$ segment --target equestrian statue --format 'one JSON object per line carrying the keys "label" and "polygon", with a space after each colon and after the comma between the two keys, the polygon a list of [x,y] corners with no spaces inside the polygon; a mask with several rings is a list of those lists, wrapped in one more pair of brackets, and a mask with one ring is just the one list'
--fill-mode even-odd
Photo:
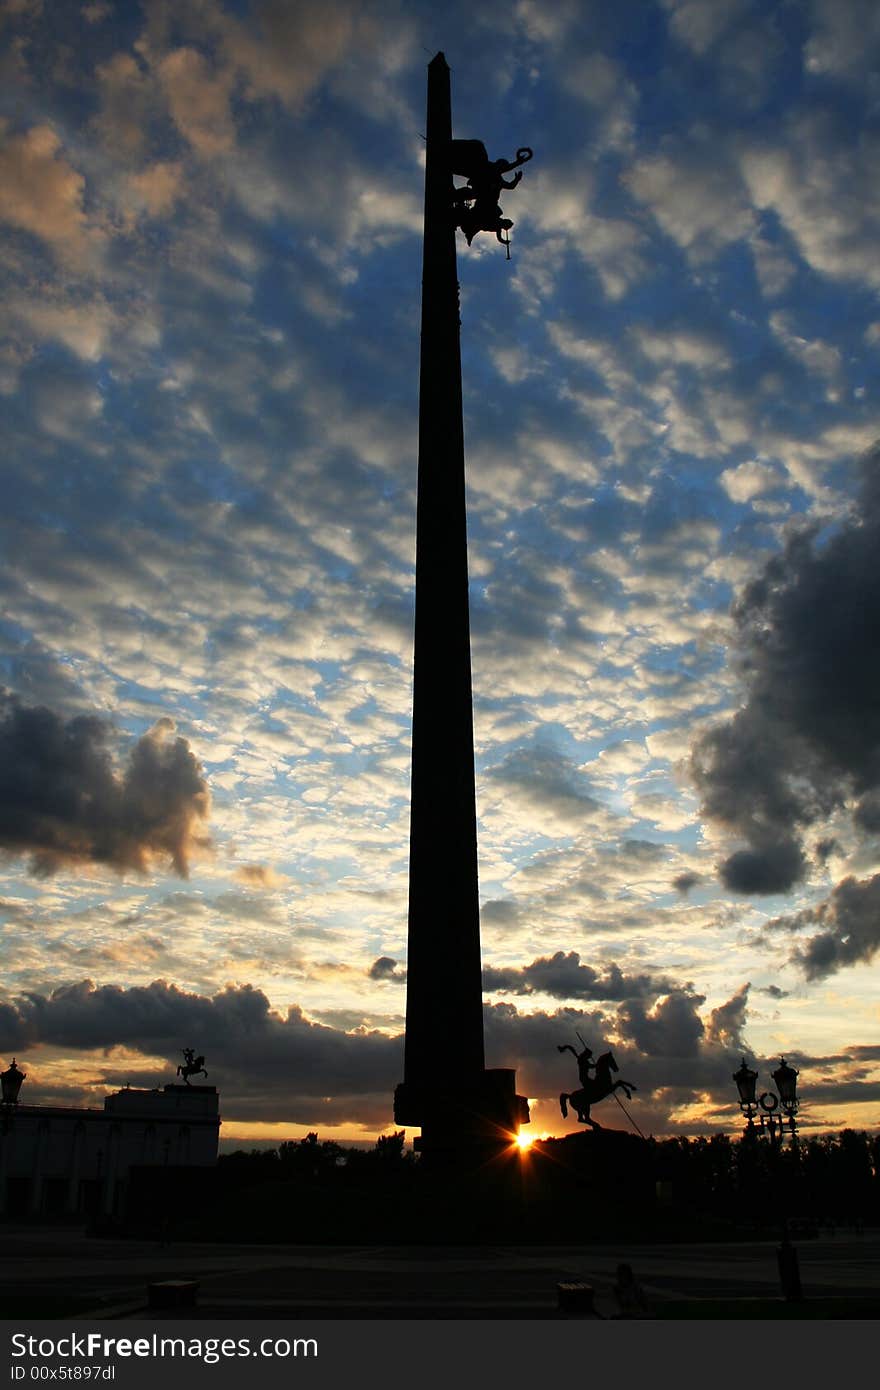
{"label": "equestrian statue", "polygon": [[590,1114],[591,1106],[613,1094],[619,1089],[623,1090],[628,1100],[637,1088],[634,1084],[622,1079],[613,1079],[611,1075],[619,1070],[611,1051],[604,1053],[593,1064],[592,1053],[578,1033],[583,1049],[580,1053],[570,1044],[558,1045],[558,1052],[570,1051],[576,1057],[581,1087],[572,1093],[561,1093],[559,1099],[562,1116],[567,1119],[569,1103],[576,1113],[579,1124],[588,1124],[595,1129],[603,1128]]}
{"label": "equestrian statue", "polygon": [[201,1055],[195,1058],[194,1049],[186,1048],[182,1050],[185,1062],[177,1067],[177,1075],[182,1077],[185,1084],[190,1085],[189,1077],[201,1074],[207,1079],[208,1074],[204,1067],[205,1058]]}

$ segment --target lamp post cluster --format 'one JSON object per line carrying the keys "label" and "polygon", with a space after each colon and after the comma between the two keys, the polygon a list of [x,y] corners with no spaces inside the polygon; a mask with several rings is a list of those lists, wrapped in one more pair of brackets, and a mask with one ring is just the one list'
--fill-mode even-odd
{"label": "lamp post cluster", "polygon": [[[796,1089],[798,1071],[781,1059],[780,1065],[771,1075],[777,1091],[765,1091],[756,1097],[757,1071],[750,1069],[744,1057],[740,1068],[732,1075],[738,1090],[740,1108],[747,1120],[744,1137],[767,1136],[772,1144],[780,1145],[787,1126],[793,1144],[797,1130],[796,1117],[799,1107]],[[760,1124],[754,1124],[756,1115]]]}

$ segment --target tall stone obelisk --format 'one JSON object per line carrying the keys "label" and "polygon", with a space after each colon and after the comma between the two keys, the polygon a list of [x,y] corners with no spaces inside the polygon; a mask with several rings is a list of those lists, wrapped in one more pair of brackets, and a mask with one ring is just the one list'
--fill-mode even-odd
{"label": "tall stone obelisk", "polygon": [[484,1060],[470,641],[459,305],[453,201],[453,151],[449,68],[439,52],[428,67],[421,341],[418,488],[405,1079],[395,1093],[395,1122],[422,1128],[421,1148],[428,1154],[454,1154],[482,1144],[509,1141],[528,1116],[526,1102],[516,1095],[513,1071],[486,1071]]}

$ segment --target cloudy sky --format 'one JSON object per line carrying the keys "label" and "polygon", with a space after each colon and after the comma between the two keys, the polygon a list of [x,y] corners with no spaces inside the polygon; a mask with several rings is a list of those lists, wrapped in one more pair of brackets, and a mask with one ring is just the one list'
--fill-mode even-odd
{"label": "cloudy sky", "polygon": [[[483,139],[492,158],[535,150],[504,210],[515,222],[510,263],[492,237],[460,245],[487,1059],[516,1069],[539,1132],[563,1132],[555,1096],[577,1076],[561,1041],[614,1047],[641,1129],[660,1135],[739,1127],[730,1076],[745,1051],[766,1085],[781,1052],[800,1068],[806,1128],[880,1121],[880,1011],[871,961],[880,945],[880,401],[876,361],[880,339],[880,12],[872,0],[519,0],[493,5],[297,0],[2,0],[0,185],[4,319],[0,366],[4,430],[0,650],[0,872],[4,930],[0,1057],[28,1070],[24,1100],[99,1105],[107,1088],[169,1081],[186,1045],[205,1054],[231,1138],[372,1137],[390,1125],[392,1087],[402,1079],[425,65],[442,48],[452,69],[455,135]],[[598,1118],[626,1124],[610,1101]]]}

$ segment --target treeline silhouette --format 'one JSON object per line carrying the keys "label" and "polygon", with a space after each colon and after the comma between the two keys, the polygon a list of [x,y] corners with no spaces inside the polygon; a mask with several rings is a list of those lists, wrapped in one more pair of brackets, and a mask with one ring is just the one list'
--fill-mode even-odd
{"label": "treeline silhouette", "polygon": [[846,1129],[839,1132],[806,1137],[777,1147],[764,1139],[733,1139],[720,1133],[709,1138],[652,1140],[659,1203],[668,1202],[697,1214],[732,1220],[740,1226],[778,1226],[782,1218],[808,1218],[824,1224],[876,1224],[880,1218],[880,1135]]}
{"label": "treeline silhouette", "polygon": [[238,1151],[221,1156],[216,1169],[132,1169],[124,1231],[149,1235],[160,1226],[181,1238],[312,1243],[372,1240],[403,1243],[472,1243],[499,1241],[548,1244],[622,1238],[666,1241],[778,1237],[787,1222],[794,1237],[814,1235],[822,1227],[880,1224],[880,1137],[848,1129],[776,1148],[765,1140],[739,1140],[724,1136],[654,1140],[608,1129],[537,1142],[524,1157],[515,1152],[454,1176],[431,1170],[405,1146],[403,1132],[381,1137],[373,1148],[356,1148],[321,1139],[316,1132],[268,1150]]}

